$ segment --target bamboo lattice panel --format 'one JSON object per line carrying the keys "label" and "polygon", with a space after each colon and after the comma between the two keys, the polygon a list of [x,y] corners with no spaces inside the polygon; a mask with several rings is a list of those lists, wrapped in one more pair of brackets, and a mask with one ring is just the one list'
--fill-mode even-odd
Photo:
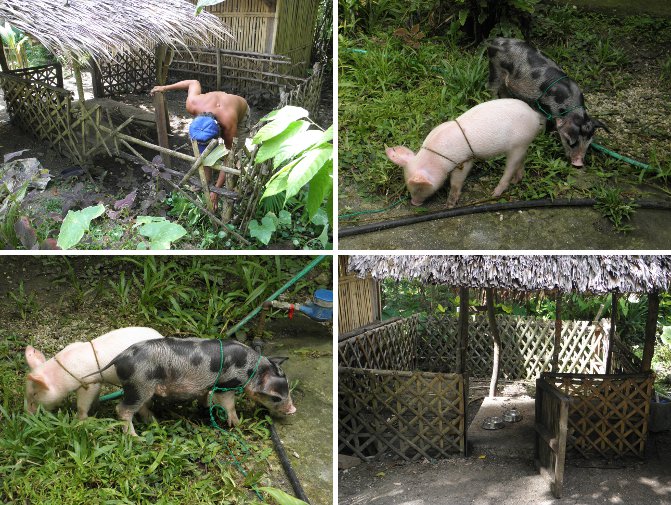
{"label": "bamboo lattice panel", "polygon": [[598,455],[604,457],[622,456],[629,455],[643,458],[648,430],[648,423],[653,385],[653,374],[611,375],[564,374],[543,374],[543,379],[553,385],[572,398],[569,410],[568,433],[568,445],[584,457]]}
{"label": "bamboo lattice panel", "polygon": [[394,321],[363,332],[339,343],[338,349],[339,361],[339,366],[356,368],[401,370],[412,370],[415,366],[415,352],[417,340],[417,328],[418,316],[414,316]]}
{"label": "bamboo lattice panel", "polygon": [[62,88],[63,84],[62,66],[58,63],[51,64],[8,71],[9,74],[25,79],[39,82],[50,85],[50,86]]}
{"label": "bamboo lattice panel", "polygon": [[386,453],[410,461],[421,459],[443,458],[453,453],[465,453],[465,393],[468,387],[462,375],[424,372],[411,372],[346,368],[339,368],[338,419],[339,452],[350,451],[362,459],[371,459]]}
{"label": "bamboo lattice panel", "polygon": [[[502,343],[500,370],[501,376],[507,379],[533,379],[550,368],[554,347],[554,321],[512,316],[497,315],[496,319]],[[580,373],[596,373],[605,370],[605,333],[596,331],[595,326],[583,321],[564,321],[562,327],[562,344],[559,355],[559,370]],[[457,320],[449,317],[439,318],[432,317],[422,323],[419,335],[418,361],[434,372],[454,370],[456,364]],[[479,314],[470,318],[467,368],[471,376],[486,377],[491,376],[493,348],[489,323],[486,315]]]}
{"label": "bamboo lattice panel", "polygon": [[289,75],[292,64],[287,57],[273,54],[248,53],[201,47],[189,47],[188,50],[176,51],[170,67],[170,80],[174,81],[189,78],[195,78],[199,80],[205,91],[217,90],[217,76],[219,76],[221,90],[234,93],[242,93],[259,90],[268,92],[278,97],[281,88],[292,89],[305,80]]}
{"label": "bamboo lattice panel", "polygon": [[98,62],[98,74],[101,87],[95,98],[99,98],[127,94],[140,94],[152,88],[156,82],[155,56],[148,54],[135,54],[126,52],[118,54],[112,62]]}
{"label": "bamboo lattice panel", "polygon": [[76,136],[73,128],[75,121],[71,93],[63,89],[56,88],[39,82],[19,78],[10,74],[0,73],[0,83],[4,91],[4,98],[8,112],[15,125],[24,131],[31,134],[36,138],[47,143],[53,149],[74,162],[81,163],[81,142]]}
{"label": "bamboo lattice panel", "polygon": [[313,74],[296,87],[287,93],[281,93],[280,103],[280,107],[287,105],[293,105],[302,107],[308,110],[310,117],[315,118],[320,101],[324,70],[324,65],[317,63],[313,66]]}

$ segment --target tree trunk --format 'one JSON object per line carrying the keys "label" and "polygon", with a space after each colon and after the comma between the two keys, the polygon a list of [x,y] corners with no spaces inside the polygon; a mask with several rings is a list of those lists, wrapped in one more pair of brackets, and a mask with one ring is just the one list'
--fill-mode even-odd
{"label": "tree trunk", "polygon": [[0,40],[0,70],[2,70],[2,72],[9,72],[9,68],[4,52],[4,47],[1,37]]}
{"label": "tree trunk", "polygon": [[493,364],[489,392],[489,397],[495,397],[496,395],[500,364],[501,342],[497,324],[495,319],[494,296],[494,292],[493,288],[486,288],[486,302],[489,325],[492,336],[493,344]]}
{"label": "tree trunk", "polygon": [[561,292],[557,291],[555,300],[556,304],[555,313],[555,324],[554,347],[552,365],[552,370],[555,374],[559,372],[559,356],[561,345],[562,322],[561,309]]}
{"label": "tree trunk", "polygon": [[612,374],[612,351],[613,353],[615,335],[617,316],[617,309],[618,293],[613,290],[612,295],[611,316],[611,325],[609,333],[609,344],[606,357],[606,367],[605,374]]}
{"label": "tree trunk", "polygon": [[659,305],[659,294],[656,290],[648,294],[648,312],[645,330],[645,341],[641,367],[643,372],[648,372],[651,368],[651,363],[654,353]]}

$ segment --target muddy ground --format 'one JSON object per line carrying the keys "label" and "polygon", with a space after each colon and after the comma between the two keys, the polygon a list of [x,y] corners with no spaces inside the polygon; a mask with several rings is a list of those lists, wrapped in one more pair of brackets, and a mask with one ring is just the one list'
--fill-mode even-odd
{"label": "muddy ground", "polygon": [[[386,460],[361,464],[338,472],[339,493],[338,500],[339,505],[377,504],[382,505],[547,505],[555,504],[570,505],[624,504],[671,505],[671,432],[654,433],[649,436],[645,461],[630,459],[619,461],[585,460],[569,455],[565,469],[563,496],[559,501],[551,494],[548,481],[539,475],[533,464],[533,440],[519,439],[520,451],[507,441],[505,450],[489,442],[482,434],[491,433],[492,438],[508,435],[505,430],[486,432],[471,425],[469,435],[477,431],[480,438],[474,437],[469,457],[456,457],[432,462],[426,461],[411,463]],[[486,390],[486,383],[474,381],[470,388],[469,422],[477,421],[478,409]],[[529,384],[514,383],[505,385],[498,391],[512,402],[521,401],[530,391]],[[528,433],[533,433],[528,419]]]}
{"label": "muddy ground", "polygon": [[[151,326],[140,315],[121,316],[115,308],[114,296],[109,293],[108,279],[117,280],[119,266],[100,256],[80,257],[71,261],[76,275],[80,277],[81,284],[74,283],[59,258],[19,256],[2,256],[0,260],[0,338],[18,337],[42,350],[48,358],[69,343],[100,335],[115,328],[134,325]],[[314,503],[331,503],[333,499],[332,446],[333,385],[332,380],[332,330],[330,326],[314,322],[298,313],[291,321],[285,318],[269,320],[266,327],[270,335],[262,353],[290,357],[282,366],[291,384],[295,386],[293,396],[297,411],[295,415],[277,420],[276,427],[296,473],[309,499]],[[269,458],[268,476],[273,485],[294,494],[277,457],[274,452]],[[197,422],[209,423],[207,412],[194,408],[176,411],[177,407],[163,409],[155,409],[158,419],[185,415]],[[114,401],[100,404],[94,415],[101,417],[115,417]],[[90,281],[92,271],[101,278],[93,287]],[[65,408],[76,410],[74,394]],[[117,389],[104,386],[101,395]],[[27,310],[26,320],[21,317],[21,308]],[[22,398],[23,392],[18,387],[14,393]],[[256,328],[254,319],[246,329]],[[22,384],[22,378],[17,378],[16,384]],[[18,302],[9,293],[22,300]],[[247,416],[253,413],[245,410]]]}

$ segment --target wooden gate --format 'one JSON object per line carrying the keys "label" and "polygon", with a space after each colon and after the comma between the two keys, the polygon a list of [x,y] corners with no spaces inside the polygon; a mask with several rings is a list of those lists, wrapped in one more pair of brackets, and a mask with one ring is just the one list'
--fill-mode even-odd
{"label": "wooden gate", "polygon": [[535,430],[534,461],[537,469],[550,480],[551,491],[556,498],[560,498],[562,493],[567,438],[569,406],[571,398],[556,387],[546,382],[542,377],[536,380],[535,419]]}

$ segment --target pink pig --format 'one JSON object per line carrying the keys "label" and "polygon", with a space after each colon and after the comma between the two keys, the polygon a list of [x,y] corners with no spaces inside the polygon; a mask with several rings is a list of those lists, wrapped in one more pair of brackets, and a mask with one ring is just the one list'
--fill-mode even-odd
{"label": "pink pig", "polygon": [[[77,342],[70,344],[47,361],[42,353],[31,346],[27,347],[25,353],[27,362],[31,370],[26,380],[25,409],[31,413],[35,413],[39,404],[49,411],[60,404],[71,391],[77,390],[77,409],[79,419],[85,419],[92,404],[98,396],[101,382],[119,384],[114,366],[101,373],[94,375],[84,380],[82,378],[103,368],[120,353],[135,343],[147,340],[162,338],[162,335],[153,329],[145,327],[126,327],[109,332],[89,342]],[[81,383],[91,384],[84,388]]]}
{"label": "pink pig", "polygon": [[493,193],[495,197],[500,196],[510,184],[519,182],[524,174],[523,162],[529,145],[545,126],[545,119],[524,102],[516,99],[498,99],[482,103],[470,109],[455,120],[441,124],[431,131],[416,155],[406,147],[400,146],[386,149],[386,154],[391,161],[404,168],[405,181],[411,196],[411,204],[418,206],[437,191],[451,174],[450,186],[447,207],[454,207],[459,198],[464,181],[476,159],[488,159],[505,154],[507,159],[504,173]]}

